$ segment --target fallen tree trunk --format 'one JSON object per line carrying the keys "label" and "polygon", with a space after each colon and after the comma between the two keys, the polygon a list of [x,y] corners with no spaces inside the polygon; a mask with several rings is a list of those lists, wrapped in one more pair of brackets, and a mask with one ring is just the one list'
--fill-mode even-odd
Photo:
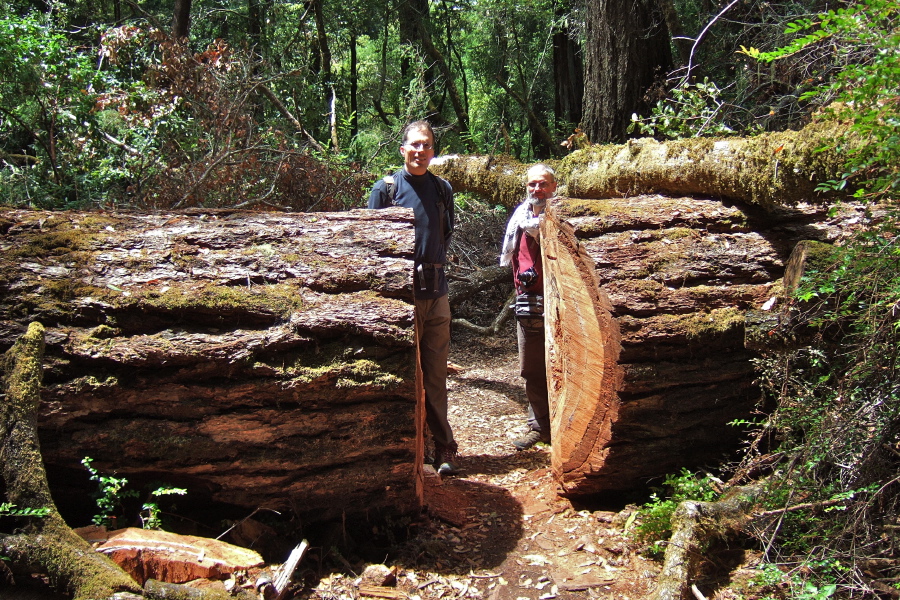
{"label": "fallen tree trunk", "polygon": [[47,328],[46,381],[39,417],[42,448],[54,490],[83,496],[90,483],[80,461],[90,455],[98,471],[126,477],[137,487],[154,480],[189,489],[185,501],[202,505],[211,501],[251,510],[261,507],[293,511],[306,522],[345,516],[415,512],[421,505],[421,411],[417,404],[411,285],[413,230],[410,210],[387,210],[293,215],[228,211],[142,214],[0,211],[3,256],[0,260],[0,345],[9,346],[27,321],[40,320]]}
{"label": "fallen tree trunk", "polygon": [[[558,193],[574,198],[618,198],[643,194],[698,195],[735,200],[768,208],[827,198],[814,190],[819,183],[839,177],[844,165],[846,154],[835,149],[834,140],[846,134],[847,124],[832,122],[816,122],[799,131],[772,132],[748,138],[697,138],[659,143],[649,138],[633,140],[621,145],[597,145],[574,152],[558,161],[548,161],[564,184]],[[484,156],[444,156],[434,160],[432,170],[450,181],[455,189],[478,193],[510,209],[523,199],[524,174],[528,167],[506,157]]]}
{"label": "fallen tree trunk", "polygon": [[812,237],[829,242],[840,232],[842,221],[830,221],[825,209],[809,207],[766,213],[750,207],[704,199],[645,196],[610,200],[561,199],[549,208],[542,230],[546,268],[545,293],[553,440],[552,465],[566,495],[619,494],[646,487],[651,480],[688,468],[717,464],[738,446],[739,432],[728,423],[748,418],[760,400],[752,359],[758,355],[745,345],[745,315],[782,296],[780,282],[790,250],[801,240]]}
{"label": "fallen tree trunk", "polygon": [[690,590],[706,551],[712,542],[725,539],[740,532],[742,525],[752,518],[751,510],[763,490],[762,486],[757,485],[731,489],[720,501],[712,502],[682,501],[672,515],[672,534],[667,543],[663,567],[656,581],[656,586],[650,600],[687,600],[691,598]]}

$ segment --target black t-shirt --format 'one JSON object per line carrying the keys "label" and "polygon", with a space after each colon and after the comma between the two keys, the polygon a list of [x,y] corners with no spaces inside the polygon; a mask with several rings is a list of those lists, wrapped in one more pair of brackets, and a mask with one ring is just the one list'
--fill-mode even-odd
{"label": "black t-shirt", "polygon": [[[404,169],[394,174],[394,183],[396,190],[393,205],[414,209],[415,235],[414,261],[417,268],[414,275],[415,294],[417,298],[430,299],[438,298],[449,293],[444,269],[437,270],[438,284],[434,290],[433,281],[419,282],[419,265],[445,264],[447,259],[447,250],[453,230],[454,213],[453,209],[452,192],[449,182],[428,172],[419,176],[410,174]],[[382,179],[375,184],[369,198],[368,208],[388,208],[391,204],[386,182]],[[446,205],[441,210],[442,198],[438,186],[444,186],[447,192],[442,196],[447,199]],[[428,289],[422,290],[423,284]]]}

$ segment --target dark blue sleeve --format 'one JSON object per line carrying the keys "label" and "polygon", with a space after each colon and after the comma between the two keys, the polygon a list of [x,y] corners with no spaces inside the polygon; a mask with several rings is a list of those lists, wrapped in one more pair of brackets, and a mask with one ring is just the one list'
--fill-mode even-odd
{"label": "dark blue sleeve", "polygon": [[390,206],[390,200],[387,192],[385,179],[380,179],[373,187],[368,200],[368,208],[375,209],[385,208]]}
{"label": "dark blue sleeve", "polygon": [[453,197],[453,192],[451,184],[447,181],[442,179],[443,184],[446,186],[447,192],[447,197],[449,200],[447,210],[449,225],[445,238],[445,243],[449,244],[450,239],[455,228],[455,203]]}

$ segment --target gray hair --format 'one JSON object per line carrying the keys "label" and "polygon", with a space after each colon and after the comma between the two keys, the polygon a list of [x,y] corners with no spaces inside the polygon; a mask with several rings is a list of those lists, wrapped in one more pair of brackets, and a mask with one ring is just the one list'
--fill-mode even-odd
{"label": "gray hair", "polygon": [[542,163],[539,163],[532,166],[527,170],[526,175],[526,179],[530,179],[534,176],[546,175],[550,175],[554,182],[556,182],[556,178],[554,170],[550,167]]}

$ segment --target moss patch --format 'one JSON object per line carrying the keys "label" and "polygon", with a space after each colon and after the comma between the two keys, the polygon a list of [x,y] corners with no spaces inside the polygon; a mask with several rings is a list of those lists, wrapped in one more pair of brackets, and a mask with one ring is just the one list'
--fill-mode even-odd
{"label": "moss patch", "polygon": [[137,305],[143,308],[157,308],[169,310],[192,311],[208,311],[231,312],[235,311],[265,313],[286,317],[291,313],[304,308],[304,303],[295,286],[284,284],[246,287],[226,286],[209,284],[201,288],[171,288],[163,292],[152,290],[146,291],[129,298],[124,296],[119,298],[119,305]]}
{"label": "moss patch", "polygon": [[734,308],[715,309],[707,313],[694,313],[686,315],[660,315],[661,324],[665,324],[667,328],[676,333],[680,333],[690,340],[694,340],[712,337],[725,333],[737,327],[742,327],[744,322],[744,313]]}

